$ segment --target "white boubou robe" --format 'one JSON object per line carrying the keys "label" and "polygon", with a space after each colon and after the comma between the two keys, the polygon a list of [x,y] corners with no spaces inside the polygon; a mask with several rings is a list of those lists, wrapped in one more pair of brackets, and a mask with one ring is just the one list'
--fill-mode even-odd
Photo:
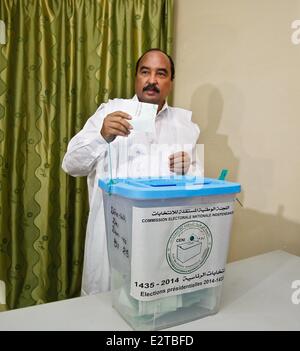
{"label": "white boubou robe", "polygon": [[[108,144],[100,133],[103,121],[106,115],[115,111],[122,111],[122,105],[123,99],[113,99],[100,106],[93,116],[89,118],[82,130],[70,140],[62,165],[64,171],[73,176],[87,176],[90,208],[85,243],[85,251],[82,284],[82,295],[93,294],[110,290],[110,270],[107,247],[102,191],[98,186],[98,179],[108,179],[111,173],[113,178],[152,176],[166,176],[174,174],[169,171],[168,156],[177,151],[191,151],[196,144],[200,132],[198,126],[191,121],[192,112],[180,108],[168,107],[167,102],[157,115],[155,121],[156,134],[132,131],[128,137],[117,137],[110,145],[111,162],[109,158]],[[194,167],[194,173],[199,171],[200,167]],[[132,100],[137,100],[136,95]]]}

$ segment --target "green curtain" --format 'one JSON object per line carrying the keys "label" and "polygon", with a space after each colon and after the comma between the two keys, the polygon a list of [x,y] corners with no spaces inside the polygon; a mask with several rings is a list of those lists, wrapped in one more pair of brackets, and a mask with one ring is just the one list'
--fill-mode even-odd
{"label": "green curtain", "polygon": [[0,0],[0,19],[6,23],[7,44],[0,45],[0,279],[6,283],[8,308],[16,308],[78,296],[80,291],[86,225],[88,210],[86,178],[73,178],[62,172],[61,163],[70,138],[81,129],[88,118],[102,102],[115,97],[127,98],[133,96],[135,62],[143,51],[151,47],[158,47],[172,54],[173,0]]}

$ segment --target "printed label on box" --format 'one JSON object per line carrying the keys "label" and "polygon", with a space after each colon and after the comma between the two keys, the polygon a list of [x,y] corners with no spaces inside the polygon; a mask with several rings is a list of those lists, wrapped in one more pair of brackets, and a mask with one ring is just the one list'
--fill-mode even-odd
{"label": "printed label on box", "polygon": [[130,295],[141,301],[149,301],[164,297],[176,295],[216,286],[222,284],[224,277],[233,211],[233,202],[212,204],[204,204],[196,206],[148,208],[141,208],[133,207],[132,230],[131,279]]}

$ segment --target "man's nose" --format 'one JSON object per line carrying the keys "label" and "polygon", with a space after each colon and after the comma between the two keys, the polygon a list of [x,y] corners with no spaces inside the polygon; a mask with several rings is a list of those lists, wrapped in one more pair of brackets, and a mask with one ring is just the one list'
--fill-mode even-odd
{"label": "man's nose", "polygon": [[151,73],[149,76],[149,83],[153,84],[157,84],[157,78],[155,73]]}

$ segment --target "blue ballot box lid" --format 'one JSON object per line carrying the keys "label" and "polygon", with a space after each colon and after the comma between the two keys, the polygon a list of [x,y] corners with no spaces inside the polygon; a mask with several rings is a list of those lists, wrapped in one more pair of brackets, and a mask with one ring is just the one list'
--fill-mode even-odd
{"label": "blue ballot box lid", "polygon": [[239,193],[242,190],[240,184],[216,179],[195,177],[191,176],[173,176],[175,177],[145,178],[120,178],[111,180],[107,179],[97,181],[99,186],[105,192],[131,199],[143,200],[160,199],[191,197],[201,196],[222,195]]}

